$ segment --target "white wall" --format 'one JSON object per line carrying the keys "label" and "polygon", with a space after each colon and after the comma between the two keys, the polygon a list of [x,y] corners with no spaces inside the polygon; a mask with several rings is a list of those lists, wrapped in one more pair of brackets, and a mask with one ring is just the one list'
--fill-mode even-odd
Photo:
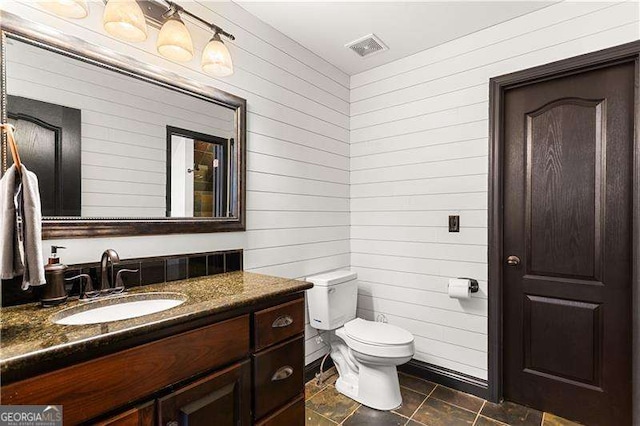
{"label": "white wall", "polygon": [[[351,264],[362,280],[359,298],[359,315],[372,319],[382,312],[391,323],[407,328],[416,336],[416,359],[452,369],[483,379],[487,378],[487,199],[488,141],[488,80],[492,77],[640,39],[639,4],[635,1],[623,3],[560,3],[351,77]],[[470,301],[459,302],[448,298],[446,293],[448,277],[474,277],[480,281],[481,289]],[[449,214],[460,214],[461,233],[447,233],[447,219]]]}
{"label": "white wall", "polygon": [[[82,20],[65,20],[40,10],[34,2],[3,1],[3,9],[99,45],[159,66],[245,98],[248,103],[247,232],[164,236],[45,241],[45,253],[49,244],[59,244],[68,247],[61,259],[67,263],[97,261],[104,248],[115,248],[123,258],[239,248],[245,249],[245,270],[295,278],[349,265],[349,80],[347,75],[230,2],[186,2],[185,7],[236,35],[236,42],[229,43],[235,66],[235,74],[229,78],[215,79],[200,72],[199,53],[211,35],[199,28],[190,27],[198,53],[193,61],[187,64],[175,64],[158,56],[155,49],[157,30],[151,30],[149,40],[138,45],[121,42],[107,36],[101,26],[102,2],[90,2],[90,16]],[[311,338],[316,332],[309,330],[306,350],[308,362],[320,356],[324,349]]]}

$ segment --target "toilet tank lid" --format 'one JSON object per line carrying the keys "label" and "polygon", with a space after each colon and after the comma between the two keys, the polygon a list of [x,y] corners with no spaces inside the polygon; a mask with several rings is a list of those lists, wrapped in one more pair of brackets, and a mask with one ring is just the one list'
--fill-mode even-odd
{"label": "toilet tank lid", "polygon": [[377,345],[403,345],[408,344],[414,341],[413,335],[408,331],[399,327],[390,324],[365,320],[360,317],[346,323],[344,327],[346,334],[350,337],[365,343]]}
{"label": "toilet tank lid", "polygon": [[305,281],[311,282],[317,286],[330,286],[354,280],[357,278],[357,273],[346,270],[338,270],[325,273],[307,277]]}

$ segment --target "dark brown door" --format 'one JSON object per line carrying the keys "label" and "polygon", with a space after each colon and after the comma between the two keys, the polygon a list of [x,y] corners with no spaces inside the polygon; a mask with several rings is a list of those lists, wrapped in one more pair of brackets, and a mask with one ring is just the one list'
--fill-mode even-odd
{"label": "dark brown door", "polygon": [[629,62],[507,90],[504,99],[504,280],[504,395],[507,399],[592,425],[631,425],[631,298],[633,125],[634,115],[634,62]]}

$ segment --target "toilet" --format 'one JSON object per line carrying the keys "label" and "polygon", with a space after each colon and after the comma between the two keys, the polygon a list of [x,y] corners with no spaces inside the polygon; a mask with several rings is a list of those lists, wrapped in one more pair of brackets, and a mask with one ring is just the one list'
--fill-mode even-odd
{"label": "toilet", "polygon": [[339,375],[334,387],[341,393],[366,406],[379,410],[390,410],[399,407],[402,402],[396,367],[409,361],[414,354],[414,337],[410,332],[393,325],[356,318],[357,290],[357,273],[345,270],[339,270],[308,277],[307,281],[312,282],[315,286],[307,292],[307,297],[310,325],[317,329],[330,331],[331,356]]}

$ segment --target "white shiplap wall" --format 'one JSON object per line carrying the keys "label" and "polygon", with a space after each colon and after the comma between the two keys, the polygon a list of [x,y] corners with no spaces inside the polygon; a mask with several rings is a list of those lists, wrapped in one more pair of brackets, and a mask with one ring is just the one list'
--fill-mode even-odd
{"label": "white shiplap wall", "polygon": [[[405,58],[353,76],[351,80],[351,263],[361,278],[358,304],[359,315],[371,319],[383,313],[390,323],[404,327],[416,335],[416,359],[448,368],[483,379],[487,378],[487,199],[488,142],[488,82],[491,77],[640,39],[639,5],[635,0],[622,3],[559,3]],[[481,290],[471,300],[459,302],[446,296],[448,278],[458,276],[478,278]],[[460,214],[461,233],[447,233],[447,219],[449,214]]]}
{"label": "white shiplap wall", "polygon": [[[171,63],[156,54],[155,43],[157,30],[150,30],[149,41],[131,45],[108,37],[101,26],[102,2],[90,2],[90,16],[82,20],[65,20],[40,10],[34,1],[3,1],[3,9],[95,44],[161,67],[245,98],[248,103],[247,233],[233,233],[47,241],[44,245],[59,244],[68,247],[62,257],[66,263],[96,261],[103,250],[110,247],[116,249],[122,257],[147,256],[241,248],[245,250],[245,270],[295,278],[349,265],[349,79],[347,75],[231,2],[186,2],[185,7],[236,35],[236,42],[229,43],[235,66],[235,74],[228,78],[216,79],[200,73],[199,54],[188,64]],[[313,329],[308,329],[306,347],[307,363],[324,354],[323,346],[315,342]],[[195,46],[200,52],[210,36],[206,31],[190,25]]]}
{"label": "white shiplap wall", "polygon": [[234,111],[179,92],[164,88],[111,71],[16,40],[9,40],[7,46],[7,90],[9,94],[81,110],[81,215],[97,217],[121,216],[138,217],[164,217],[166,212],[166,174],[167,126],[182,128],[227,139],[234,136]]}

